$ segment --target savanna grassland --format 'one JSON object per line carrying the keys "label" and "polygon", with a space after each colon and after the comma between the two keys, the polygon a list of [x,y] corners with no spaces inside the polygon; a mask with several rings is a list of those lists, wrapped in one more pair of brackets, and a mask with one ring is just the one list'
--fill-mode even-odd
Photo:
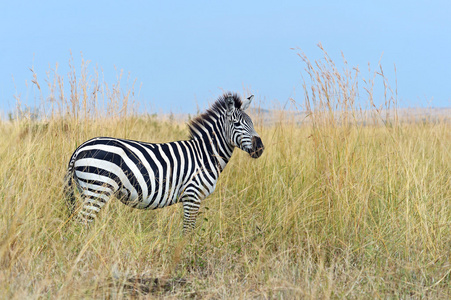
{"label": "savanna grassland", "polygon": [[[12,114],[10,120],[1,120],[0,128],[0,298],[20,299],[49,298],[215,298],[308,299],[349,298],[413,298],[450,298],[451,289],[451,122],[447,118],[417,119],[400,117],[396,109],[396,95],[387,84],[381,69],[358,90],[359,69],[338,68],[326,54],[322,60],[312,63],[301,53],[304,64],[304,94],[293,102],[294,112],[262,113],[255,109],[250,114],[266,148],[261,158],[254,160],[238,149],[221,176],[215,192],[203,202],[195,231],[191,236],[182,237],[182,210],[179,205],[151,211],[134,210],[115,200],[108,203],[92,227],[86,228],[71,221],[63,197],[63,179],[70,155],[80,143],[93,136],[110,136],[154,142],[163,142],[188,138],[187,129],[183,121],[135,113],[130,107],[133,102],[133,87],[124,90],[119,83],[110,87],[97,81],[98,76],[91,77],[82,65],[81,75],[64,77],[55,74],[48,82],[49,96],[41,96],[48,109],[40,115]],[[382,106],[374,105],[372,90],[376,76],[382,78],[386,92]],[[361,110],[359,100],[364,99],[369,107]],[[64,94],[64,84],[70,87],[70,93]],[[33,83],[42,90],[35,76]]]}

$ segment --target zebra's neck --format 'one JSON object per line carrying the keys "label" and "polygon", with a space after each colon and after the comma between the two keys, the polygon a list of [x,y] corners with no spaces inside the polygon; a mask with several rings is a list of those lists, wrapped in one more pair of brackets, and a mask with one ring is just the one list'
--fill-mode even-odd
{"label": "zebra's neck", "polygon": [[199,141],[200,149],[207,157],[204,157],[204,162],[209,164],[213,163],[215,168],[221,172],[229,161],[233,153],[234,148],[226,138],[225,135],[224,118],[220,116],[214,116],[210,115],[190,124],[189,129],[190,127],[191,139]]}

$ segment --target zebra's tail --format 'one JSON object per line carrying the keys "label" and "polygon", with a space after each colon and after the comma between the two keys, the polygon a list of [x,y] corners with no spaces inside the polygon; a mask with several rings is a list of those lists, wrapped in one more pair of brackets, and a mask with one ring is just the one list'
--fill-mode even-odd
{"label": "zebra's tail", "polygon": [[69,210],[69,214],[72,215],[74,214],[76,205],[75,190],[73,177],[74,175],[74,161],[75,161],[74,157],[72,157],[67,170],[66,174],[64,178],[64,195],[66,203],[67,206]]}

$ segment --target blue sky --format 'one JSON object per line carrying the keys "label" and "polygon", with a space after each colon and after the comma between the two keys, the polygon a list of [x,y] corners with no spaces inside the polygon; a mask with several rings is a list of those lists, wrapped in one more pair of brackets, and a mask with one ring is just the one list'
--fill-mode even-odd
{"label": "blue sky", "polygon": [[90,68],[97,66],[102,69],[105,82],[113,84],[121,70],[137,82],[135,90],[140,92],[136,99],[149,111],[196,112],[198,106],[203,109],[225,90],[242,92],[246,88],[263,100],[267,107],[276,102],[283,104],[291,97],[303,103],[302,78],[304,64],[292,48],[300,47],[311,60],[319,59],[323,54],[316,44],[321,43],[334,60],[340,61],[342,51],[350,65],[359,67],[363,77],[367,77],[368,62],[375,71],[380,60],[391,86],[395,84],[393,65],[397,68],[398,95],[400,106],[411,107],[426,106],[451,107],[451,1],[377,1],[282,1],[202,1],[7,1],[0,3],[0,111],[7,112],[15,107],[14,95],[19,94],[25,105],[36,105],[36,92],[30,82],[33,78],[29,68],[33,67],[42,85],[48,71],[58,63],[58,74],[65,75],[69,70],[70,51],[73,56],[75,66],[79,69],[82,53],[84,59],[90,61]]}

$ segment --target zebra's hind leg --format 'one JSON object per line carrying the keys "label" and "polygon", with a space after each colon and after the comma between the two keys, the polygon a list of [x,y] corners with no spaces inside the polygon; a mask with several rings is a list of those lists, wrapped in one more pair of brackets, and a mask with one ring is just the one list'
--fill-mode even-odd
{"label": "zebra's hind leg", "polygon": [[102,192],[97,192],[99,191],[94,192],[87,189],[84,189],[82,192],[83,203],[77,215],[77,220],[83,224],[87,224],[93,222],[99,212],[102,208],[108,201],[112,195],[110,193]]}
{"label": "zebra's hind leg", "polygon": [[183,202],[184,215],[183,224],[183,234],[185,235],[193,231],[200,206],[200,201],[189,198],[190,199],[186,199],[182,200]]}

